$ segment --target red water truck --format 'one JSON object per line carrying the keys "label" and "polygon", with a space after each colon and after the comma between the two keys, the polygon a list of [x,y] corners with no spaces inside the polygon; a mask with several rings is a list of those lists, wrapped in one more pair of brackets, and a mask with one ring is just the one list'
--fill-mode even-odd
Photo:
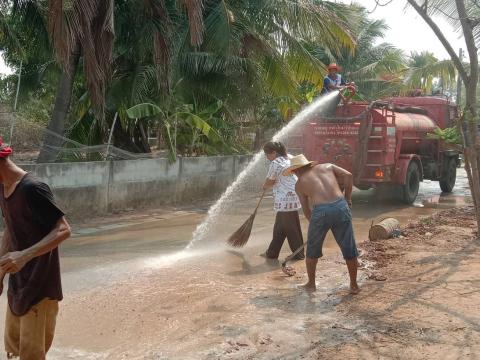
{"label": "red water truck", "polygon": [[442,129],[453,126],[457,113],[457,107],[447,99],[438,97],[392,97],[370,103],[344,101],[328,114],[314,117],[304,126],[294,146],[295,138],[291,138],[288,145],[302,151],[309,159],[323,163],[333,163],[352,172],[354,176],[354,185],[361,190],[373,188],[387,188],[401,195],[404,202],[410,204],[414,202],[419,190],[419,183],[425,179],[439,181],[442,192],[451,192],[455,185],[457,164],[459,164],[459,150],[447,145],[442,141],[428,136],[438,127]]}

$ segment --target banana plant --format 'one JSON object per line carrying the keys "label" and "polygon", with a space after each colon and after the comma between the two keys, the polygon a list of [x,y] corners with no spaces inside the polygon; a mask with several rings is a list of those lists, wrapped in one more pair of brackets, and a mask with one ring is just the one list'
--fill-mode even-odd
{"label": "banana plant", "polygon": [[[207,141],[204,147],[207,153],[217,153],[225,149],[231,152],[237,152],[234,148],[226,143],[219,131],[209,123],[220,110],[223,106],[223,102],[219,101],[196,113],[193,104],[185,104],[175,108],[173,112],[167,112],[155,104],[149,103],[144,103],[138,104],[126,110],[127,118],[134,119],[153,119],[161,122],[165,129],[170,161],[175,162],[180,145],[192,149],[198,144],[200,139],[204,137]],[[186,127],[190,129],[190,134],[181,138],[183,144],[179,144],[179,128]]]}

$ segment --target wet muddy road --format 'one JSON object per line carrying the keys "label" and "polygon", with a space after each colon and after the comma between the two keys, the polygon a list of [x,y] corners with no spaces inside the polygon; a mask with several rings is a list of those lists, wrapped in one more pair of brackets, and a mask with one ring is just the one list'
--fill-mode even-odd
{"label": "wet muddy road", "polygon": [[[332,237],[327,238],[325,254],[318,267],[318,291],[313,294],[304,293],[296,287],[307,279],[303,262],[294,263],[298,275],[288,278],[283,275],[278,262],[266,260],[258,255],[266,249],[270,240],[274,215],[271,209],[271,199],[266,198],[257,216],[250,241],[244,249],[233,250],[224,245],[224,239],[245,220],[254,205],[255,199],[244,200],[234,214],[226,214],[218,225],[219,230],[215,238],[196,244],[190,251],[181,251],[190,241],[192,232],[205,215],[205,209],[150,212],[122,215],[75,228],[75,236],[61,247],[64,292],[51,359],[254,359],[295,359],[320,342],[336,342],[336,328],[343,326],[343,321],[334,307],[348,297],[346,268]],[[404,206],[394,199],[378,199],[373,190],[354,193],[354,229],[359,243],[366,239],[371,221],[385,217],[396,217],[402,224],[440,209],[459,206],[470,200],[465,171],[459,170],[455,192],[442,196],[437,182],[422,183],[419,197],[414,206]],[[290,253],[286,244],[281,255],[281,259]],[[301,221],[306,235],[307,222]],[[0,306],[5,307],[4,295]]]}

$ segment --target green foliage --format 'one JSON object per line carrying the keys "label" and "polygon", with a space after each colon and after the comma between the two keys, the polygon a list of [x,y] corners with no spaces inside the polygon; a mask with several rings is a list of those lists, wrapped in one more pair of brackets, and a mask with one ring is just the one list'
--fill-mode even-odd
{"label": "green foliage", "polygon": [[427,137],[431,139],[435,139],[444,141],[445,143],[458,145],[462,143],[461,136],[456,127],[451,127],[449,128],[442,129],[440,128],[436,128],[433,133],[429,133]]}
{"label": "green foliage", "polygon": [[126,110],[126,112],[127,116],[131,119],[139,119],[149,117],[153,117],[158,115],[162,113],[162,112],[161,108],[153,104],[147,103],[141,103],[143,104],[138,104]]}
{"label": "green foliage", "polygon": [[175,159],[178,152],[187,156],[204,154],[213,155],[222,152],[237,152],[236,148],[230,145],[233,133],[230,128],[224,126],[226,122],[221,118],[223,106],[222,101],[218,101],[200,110],[194,104],[176,104],[171,108],[165,112],[158,106],[150,103],[145,103],[136,105],[126,110],[126,113],[130,119],[137,118],[137,119],[152,118],[156,121],[158,126],[164,129],[171,160]]}
{"label": "green foliage", "polygon": [[440,83],[442,87],[448,87],[456,80],[456,72],[453,62],[450,60],[439,61],[432,53],[426,51],[420,53],[412,52],[408,63],[408,69],[405,73],[403,82],[407,89],[421,89],[426,93],[432,93],[436,85]]}
{"label": "green foliage", "polygon": [[343,66],[342,72],[347,81],[354,81],[358,87],[361,99],[373,100],[395,94],[398,90],[401,73],[406,67],[405,62],[405,58],[402,51],[387,43],[374,44],[379,42],[383,37],[385,32],[388,28],[387,23],[383,20],[373,20],[369,18],[366,9],[358,5],[351,6],[356,10],[355,15],[352,19],[353,25],[352,25],[356,43],[356,51],[352,54],[344,52],[342,58],[335,60]]}
{"label": "green foliage", "polygon": [[[172,159],[178,155],[226,154],[244,150],[238,135],[240,126],[258,129],[277,129],[306,103],[310,102],[319,94],[326,72],[325,65],[332,61],[341,63],[346,78],[356,82],[361,94],[358,98],[374,99],[400,93],[413,86],[433,86],[433,79],[440,74],[446,85],[451,76],[451,69],[422,54],[413,55],[410,65],[402,52],[388,44],[378,43],[387,28],[386,22],[370,19],[366,10],[358,5],[346,5],[328,1],[272,0],[205,0],[203,14],[204,28],[202,45],[192,46],[190,39],[189,20],[179,0],[115,0],[115,35],[113,71],[106,93],[105,121],[98,122],[93,110],[84,70],[80,66],[75,81],[68,135],[85,144],[92,145],[106,142],[115,113],[120,117],[114,135],[114,144],[127,150],[141,152],[151,150],[139,134],[161,134]],[[56,97],[55,91],[60,71],[55,64],[46,26],[46,1],[16,1],[19,6],[3,12],[0,23],[0,50],[5,51],[8,64],[17,70],[21,60],[24,64],[19,109],[26,117],[42,124],[46,123]],[[16,89],[15,76],[2,80],[1,98],[11,102]]]}

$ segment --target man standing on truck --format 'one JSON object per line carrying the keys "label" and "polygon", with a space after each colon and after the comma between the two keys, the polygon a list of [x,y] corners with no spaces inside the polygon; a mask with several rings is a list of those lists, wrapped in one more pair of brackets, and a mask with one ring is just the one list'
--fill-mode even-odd
{"label": "man standing on truck", "polygon": [[0,139],[0,203],[5,225],[3,236],[0,245],[0,294],[3,289],[4,275],[9,274],[8,302],[5,323],[4,341],[8,359],[19,356],[21,360],[43,360],[52,343],[54,334],[59,302],[62,298],[58,245],[70,236],[70,228],[62,212],[55,203],[49,187],[38,179],[14,164],[9,158],[12,153],[11,148],[4,145]]}
{"label": "man standing on truck", "polygon": [[344,169],[332,164],[326,163],[317,165],[302,154],[291,158],[291,165],[284,171],[285,175],[295,174],[298,178],[295,189],[301,203],[305,215],[309,222],[306,257],[306,262],[308,281],[303,287],[308,290],[316,290],[315,276],[318,259],[323,256],[322,249],[327,232],[331,230],[346,262],[350,279],[350,294],[358,294],[360,290],[357,281],[358,254],[352,224],[352,218],[350,208],[352,204],[351,198],[353,183],[353,177],[351,173]]}
{"label": "man standing on truck", "polygon": [[328,75],[324,77],[323,87],[321,93],[322,95],[336,90],[340,90],[344,88],[347,84],[346,83],[340,74],[338,74],[339,69],[336,63],[331,63],[328,67]]}

